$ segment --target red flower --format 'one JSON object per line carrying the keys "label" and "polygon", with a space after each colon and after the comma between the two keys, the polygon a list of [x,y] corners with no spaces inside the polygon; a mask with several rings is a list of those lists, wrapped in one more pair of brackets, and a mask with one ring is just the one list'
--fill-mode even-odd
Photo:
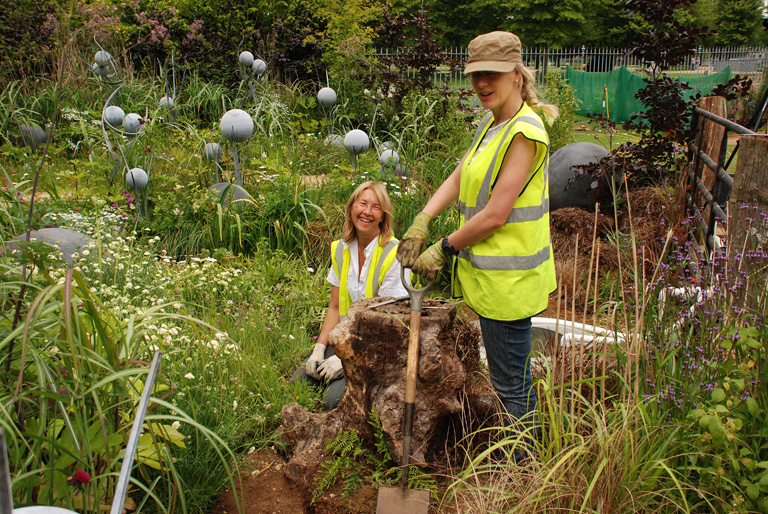
{"label": "red flower", "polygon": [[78,482],[82,484],[87,484],[90,480],[91,478],[90,474],[85,471],[81,470],[76,470],[73,475],[74,479]]}

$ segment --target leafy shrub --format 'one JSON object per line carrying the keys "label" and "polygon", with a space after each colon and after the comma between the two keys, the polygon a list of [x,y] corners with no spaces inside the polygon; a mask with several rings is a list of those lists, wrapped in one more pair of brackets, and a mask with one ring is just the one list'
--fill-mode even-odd
{"label": "leafy shrub", "polygon": [[571,85],[567,82],[562,74],[558,73],[553,73],[548,76],[546,89],[542,95],[543,101],[557,106],[559,110],[559,114],[552,124],[547,121],[546,117],[542,116],[548,133],[550,138],[550,153],[553,153],[562,147],[574,142],[573,130],[576,117],[577,101]]}

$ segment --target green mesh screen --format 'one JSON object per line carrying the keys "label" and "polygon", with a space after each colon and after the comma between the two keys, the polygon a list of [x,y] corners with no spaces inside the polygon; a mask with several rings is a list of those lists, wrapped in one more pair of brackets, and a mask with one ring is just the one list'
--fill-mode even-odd
{"label": "green mesh screen", "polygon": [[[636,93],[646,86],[646,81],[623,66],[610,72],[588,72],[576,71],[567,66],[565,77],[574,89],[575,96],[579,101],[579,107],[576,113],[582,115],[604,113],[603,101],[607,98],[608,115],[611,121],[620,122],[628,121],[634,112],[641,112],[645,108],[635,97]],[[716,85],[727,82],[731,77],[731,67],[726,67],[722,71],[705,76],[695,77],[680,77],[681,82],[686,82],[694,89],[687,93],[692,96],[697,90],[703,96],[709,94]]]}

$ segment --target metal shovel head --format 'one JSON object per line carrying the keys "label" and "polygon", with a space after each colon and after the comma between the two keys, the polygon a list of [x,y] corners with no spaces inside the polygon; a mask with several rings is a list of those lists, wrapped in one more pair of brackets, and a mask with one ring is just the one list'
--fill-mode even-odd
{"label": "metal shovel head", "polygon": [[428,514],[429,506],[430,491],[426,489],[411,489],[393,486],[381,485],[378,491],[378,496],[376,514]]}

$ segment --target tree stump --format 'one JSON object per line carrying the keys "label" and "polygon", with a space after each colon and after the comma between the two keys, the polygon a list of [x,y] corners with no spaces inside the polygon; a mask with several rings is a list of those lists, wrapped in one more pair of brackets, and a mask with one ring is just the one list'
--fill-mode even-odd
{"label": "tree stump", "polygon": [[[330,344],[343,363],[346,381],[346,391],[338,407],[327,413],[310,413],[295,403],[284,406],[282,413],[284,440],[288,445],[289,461],[284,470],[290,478],[307,481],[323,462],[323,446],[341,430],[355,430],[363,439],[373,442],[374,434],[368,418],[374,408],[382,424],[385,441],[394,460],[402,462],[402,451],[407,349],[409,336],[410,304],[408,300],[373,308],[368,307],[384,299],[375,297],[352,304],[347,316],[329,335]],[[423,465],[427,450],[439,427],[463,411],[471,410],[474,415],[488,416],[495,413],[498,405],[484,369],[480,365],[478,348],[479,332],[473,325],[456,319],[457,307],[455,303],[425,299],[422,310],[417,386],[413,428],[412,462]]]}

